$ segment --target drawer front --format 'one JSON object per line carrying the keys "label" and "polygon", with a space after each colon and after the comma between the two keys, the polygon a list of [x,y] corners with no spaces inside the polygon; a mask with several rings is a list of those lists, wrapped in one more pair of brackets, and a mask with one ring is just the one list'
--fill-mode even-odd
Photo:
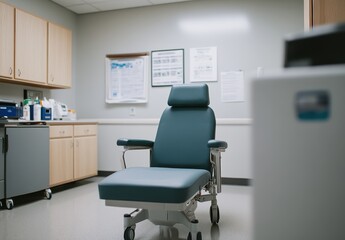
{"label": "drawer front", "polygon": [[76,137],[81,136],[85,136],[96,135],[97,133],[97,125],[75,125],[74,128],[74,136]]}
{"label": "drawer front", "polygon": [[50,138],[57,138],[72,137],[73,135],[73,126],[71,125],[65,125],[61,126],[50,126]]}

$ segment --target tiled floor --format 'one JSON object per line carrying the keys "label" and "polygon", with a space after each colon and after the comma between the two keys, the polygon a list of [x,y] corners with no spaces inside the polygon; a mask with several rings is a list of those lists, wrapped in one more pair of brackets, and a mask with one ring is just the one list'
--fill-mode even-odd
{"label": "tiled floor", "polygon": [[[103,178],[97,177],[64,186],[64,188],[57,188],[53,189],[53,196],[51,200],[46,200],[41,198],[41,194],[34,194],[13,200],[15,205],[11,211],[3,208],[0,211],[0,240],[7,240],[108,240],[123,240],[123,214],[131,212],[133,209],[110,207],[106,207],[103,200],[98,199],[98,194],[97,183]],[[220,224],[214,226],[210,223],[209,214],[209,202],[203,203],[199,203],[196,212],[196,216],[199,220],[199,226],[204,240],[252,240],[252,187],[247,187],[223,185],[223,192],[218,195],[218,203],[220,210]],[[175,240],[186,239],[188,231],[183,225],[175,225],[174,228],[165,228],[156,226],[147,220],[138,224],[137,223],[135,240],[152,240],[171,239]]]}

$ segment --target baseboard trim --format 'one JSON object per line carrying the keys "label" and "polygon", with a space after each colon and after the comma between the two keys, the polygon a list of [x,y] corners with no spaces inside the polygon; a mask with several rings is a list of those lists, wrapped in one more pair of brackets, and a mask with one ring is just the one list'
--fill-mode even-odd
{"label": "baseboard trim", "polygon": [[[222,184],[227,185],[232,185],[245,186],[249,186],[251,185],[251,181],[250,179],[242,178],[222,178]],[[109,176],[110,175],[116,171],[98,171],[98,176],[105,177]]]}
{"label": "baseboard trim", "polygon": [[106,177],[110,175],[116,171],[98,171],[98,176],[102,177]]}

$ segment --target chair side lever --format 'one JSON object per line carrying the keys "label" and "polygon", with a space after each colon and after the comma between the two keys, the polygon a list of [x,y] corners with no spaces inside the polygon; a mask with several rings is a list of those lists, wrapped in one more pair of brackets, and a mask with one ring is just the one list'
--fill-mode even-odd
{"label": "chair side lever", "polygon": [[221,152],[225,152],[225,150],[228,146],[227,142],[223,141],[215,140],[209,140],[208,143],[208,145],[210,149],[210,160],[212,164],[215,181],[217,189],[217,193],[220,193],[221,191]]}

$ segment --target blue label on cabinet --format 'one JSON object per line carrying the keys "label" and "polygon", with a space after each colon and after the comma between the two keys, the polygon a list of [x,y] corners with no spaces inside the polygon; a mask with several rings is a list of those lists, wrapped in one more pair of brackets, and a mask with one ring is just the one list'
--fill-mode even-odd
{"label": "blue label on cabinet", "polygon": [[324,121],[329,119],[330,115],[330,105],[331,105],[329,93],[324,90],[316,90],[314,91],[301,91],[296,94],[296,114],[298,119],[304,121]]}

